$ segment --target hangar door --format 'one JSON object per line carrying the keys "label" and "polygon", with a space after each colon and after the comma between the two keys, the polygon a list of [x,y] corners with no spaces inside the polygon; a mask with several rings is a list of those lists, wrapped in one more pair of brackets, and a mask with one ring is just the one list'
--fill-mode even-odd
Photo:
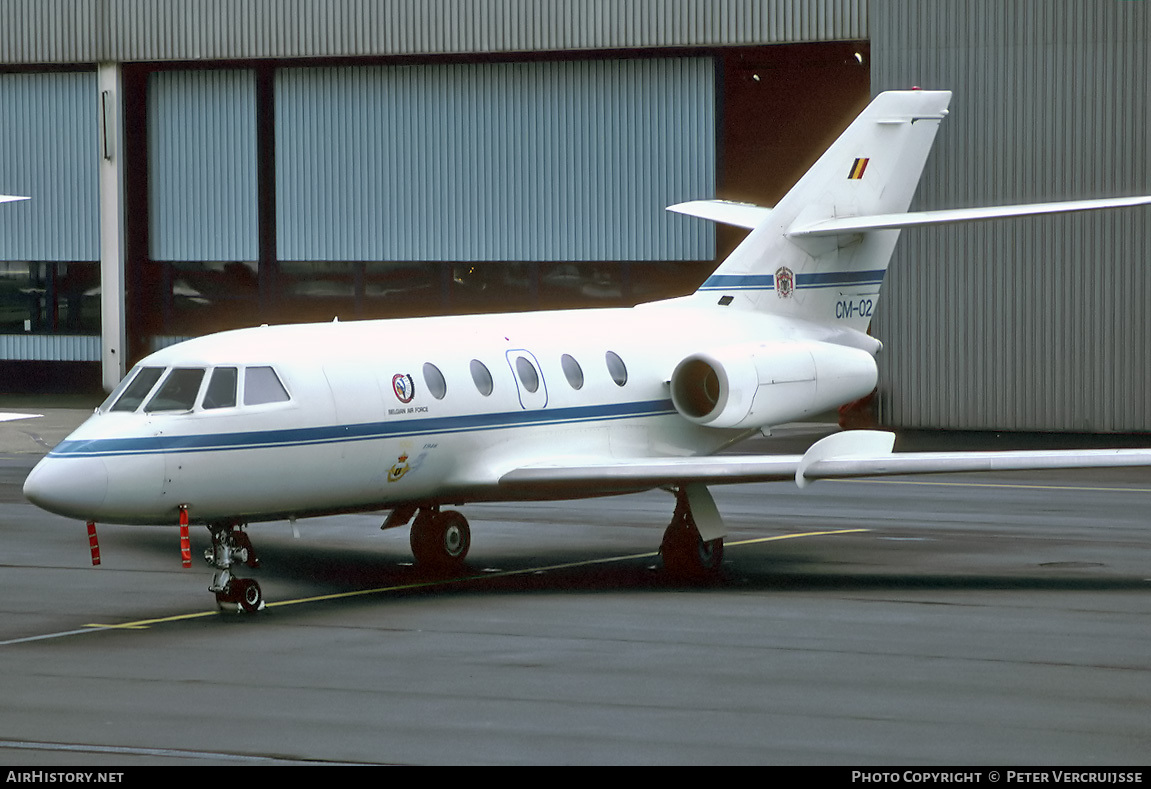
{"label": "hangar door", "polygon": [[665,206],[678,201],[715,196],[715,78],[711,58],[654,58],[621,60],[280,69],[275,86],[278,259],[284,260],[483,261],[533,261],[712,260],[715,234],[709,224],[666,213]]}
{"label": "hangar door", "polygon": [[95,103],[97,79],[94,71],[0,74],[0,194],[27,196],[29,201],[5,203],[0,211],[0,360],[92,361],[99,358],[100,313],[98,143]]}

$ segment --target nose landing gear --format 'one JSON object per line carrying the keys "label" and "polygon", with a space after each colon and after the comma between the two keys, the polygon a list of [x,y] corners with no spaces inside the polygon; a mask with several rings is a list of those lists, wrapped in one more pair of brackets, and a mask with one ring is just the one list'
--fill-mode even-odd
{"label": "nose landing gear", "polygon": [[249,537],[239,524],[214,524],[209,526],[213,546],[205,551],[204,558],[208,565],[218,569],[208,590],[215,593],[217,603],[222,611],[233,605],[235,610],[249,613],[261,610],[265,607],[261,589],[257,581],[233,576],[230,569],[237,561],[252,568],[259,567],[259,562]]}

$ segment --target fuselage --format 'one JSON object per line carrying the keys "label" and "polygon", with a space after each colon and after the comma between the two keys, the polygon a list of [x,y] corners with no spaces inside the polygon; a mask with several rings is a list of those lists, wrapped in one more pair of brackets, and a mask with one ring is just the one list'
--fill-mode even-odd
{"label": "fuselage", "polygon": [[[512,498],[498,483],[503,474],[527,464],[710,454],[756,431],[746,426],[726,429],[694,423],[677,412],[668,385],[677,364],[690,354],[755,342],[826,341],[828,329],[770,315],[686,306],[670,302],[630,308],[366,321],[253,328],[217,334],[168,347],[145,358],[97,412],[40,463],[26,481],[25,495],[43,508],[71,517],[115,523],[175,524],[184,506],[193,522],[246,522],[359,510]],[[778,412],[796,420],[823,406],[803,397]],[[875,384],[864,374],[849,392],[860,397]],[[582,490],[588,497],[618,490]]]}

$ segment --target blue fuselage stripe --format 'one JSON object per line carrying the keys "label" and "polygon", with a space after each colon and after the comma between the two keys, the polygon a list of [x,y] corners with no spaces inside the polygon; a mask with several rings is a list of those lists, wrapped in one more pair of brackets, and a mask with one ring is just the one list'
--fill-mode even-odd
{"label": "blue fuselage stripe", "polygon": [[379,422],[259,431],[79,440],[68,440],[60,443],[48,454],[57,458],[223,451],[266,448],[282,448],[322,444],[470,432],[506,428],[585,423],[641,417],[662,416],[677,413],[669,399],[603,405],[383,421]]}
{"label": "blue fuselage stripe", "polygon": [[[867,270],[859,271],[821,272],[796,274],[795,285],[797,289],[820,288],[855,285],[881,285],[884,278],[885,270]],[[700,290],[775,290],[774,275],[768,274],[717,274],[711,276],[700,286]]]}

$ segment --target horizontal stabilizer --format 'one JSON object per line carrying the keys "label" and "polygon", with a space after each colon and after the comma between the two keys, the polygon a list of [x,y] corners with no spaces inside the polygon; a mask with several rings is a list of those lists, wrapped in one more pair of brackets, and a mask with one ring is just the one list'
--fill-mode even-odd
{"label": "horizontal stabilizer", "polygon": [[899,229],[919,226],[947,224],[995,219],[1135,206],[1151,204],[1151,195],[1134,197],[1111,198],[1018,205],[943,210],[835,218],[805,224],[788,230],[787,236],[793,238],[807,238],[858,233],[866,231]]}
{"label": "horizontal stabilizer", "polygon": [[722,200],[695,200],[668,206],[666,210],[743,228],[754,229],[767,217],[772,209],[752,204]]}

